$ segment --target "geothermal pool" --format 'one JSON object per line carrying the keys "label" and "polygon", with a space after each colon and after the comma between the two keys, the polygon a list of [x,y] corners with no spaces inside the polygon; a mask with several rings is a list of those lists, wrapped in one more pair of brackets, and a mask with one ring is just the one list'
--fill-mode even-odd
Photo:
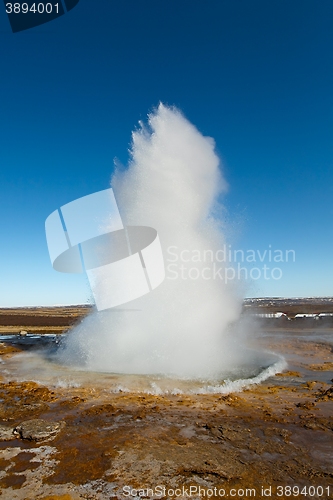
{"label": "geothermal pool", "polygon": [[248,362],[233,370],[222,371],[213,378],[194,378],[165,375],[157,373],[148,375],[140,374],[128,374],[86,370],[83,366],[71,366],[61,363],[59,354],[66,339],[66,335],[38,335],[28,334],[23,337],[19,335],[0,335],[0,342],[17,347],[23,350],[7,359],[2,359],[1,369],[4,379],[8,381],[13,380],[20,382],[30,380],[49,387],[68,388],[74,388],[83,387],[113,393],[142,393],[155,395],[172,394],[226,394],[239,391],[254,384],[258,384],[282,371],[287,365],[283,356],[267,351],[257,351],[253,349],[248,349]]}

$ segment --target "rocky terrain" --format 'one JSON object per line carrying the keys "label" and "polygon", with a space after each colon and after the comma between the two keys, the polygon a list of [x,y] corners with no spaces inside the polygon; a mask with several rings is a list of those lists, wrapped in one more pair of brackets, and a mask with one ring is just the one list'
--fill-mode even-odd
{"label": "rocky terrain", "polygon": [[[262,347],[285,355],[289,364],[287,369],[259,385],[249,387],[242,392],[229,394],[173,394],[156,395],[140,393],[110,392],[107,387],[95,386],[64,387],[43,385],[27,380],[18,380],[6,371],[6,363],[20,353],[20,347],[4,340],[0,347],[0,357],[3,368],[0,383],[0,499],[7,500],[25,499],[48,500],[131,498],[212,498],[231,497],[239,499],[250,498],[333,498],[333,371],[333,331],[326,333],[326,340],[314,331],[299,335],[286,330],[265,333],[257,340]],[[68,314],[70,322],[75,317]]]}

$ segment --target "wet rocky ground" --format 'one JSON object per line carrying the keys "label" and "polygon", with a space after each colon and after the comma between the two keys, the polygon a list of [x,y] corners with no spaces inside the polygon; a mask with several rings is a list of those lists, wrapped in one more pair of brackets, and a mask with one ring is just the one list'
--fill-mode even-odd
{"label": "wet rocky ground", "polygon": [[[259,342],[266,348],[285,354],[290,364],[286,371],[242,392],[225,395],[153,395],[134,393],[108,393],[107,388],[87,387],[47,387],[31,381],[14,381],[4,373],[0,379],[0,500],[31,499],[51,500],[129,498],[250,498],[333,498],[333,366],[332,331],[318,335],[314,331],[307,336],[279,331],[262,337]],[[21,350],[5,342],[0,345],[0,360],[5,361]]]}

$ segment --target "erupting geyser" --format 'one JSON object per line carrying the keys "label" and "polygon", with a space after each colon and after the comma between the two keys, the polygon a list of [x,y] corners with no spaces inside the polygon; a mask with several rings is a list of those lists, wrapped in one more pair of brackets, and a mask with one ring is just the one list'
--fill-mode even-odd
{"label": "erupting geyser", "polygon": [[[166,278],[162,284],[150,293],[118,308],[92,313],[71,331],[59,356],[63,362],[94,371],[135,374],[160,374],[179,377],[220,379],[236,373],[245,376],[249,366],[257,362],[242,345],[242,331],[234,325],[240,316],[241,300],[233,282],[226,282],[208,271],[215,263],[202,257],[209,251],[214,256],[225,243],[222,228],[220,198],[226,189],[226,183],[222,175],[220,161],[214,150],[214,140],[204,136],[176,109],[160,104],[157,110],[150,114],[147,127],[140,123],[140,129],[133,133],[131,159],[128,168],[116,170],[111,182],[124,225],[154,227],[159,234],[166,267]],[[192,269],[191,276],[180,273],[180,266],[186,264],[176,256],[197,255],[189,264]]]}

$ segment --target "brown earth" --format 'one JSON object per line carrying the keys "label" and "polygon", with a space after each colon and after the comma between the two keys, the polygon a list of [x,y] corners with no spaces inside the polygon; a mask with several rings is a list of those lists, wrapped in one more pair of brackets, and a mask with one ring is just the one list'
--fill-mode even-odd
{"label": "brown earth", "polygon": [[310,314],[329,313],[333,313],[333,297],[316,297],[311,298],[295,298],[291,299],[287,298],[265,298],[245,299],[243,309],[252,313],[271,313],[282,312],[291,318],[295,317],[296,314]]}
{"label": "brown earth", "polygon": [[[14,435],[12,440],[0,440],[0,500],[31,499],[84,499],[135,498],[189,498],[200,498],[198,488],[203,498],[219,498],[223,496],[236,499],[257,498],[333,498],[333,425],[332,344],[315,338],[305,338],[286,331],[279,330],[259,338],[262,346],[284,354],[289,361],[288,369],[258,385],[237,394],[221,395],[149,395],[129,393],[114,393],[83,387],[66,389],[45,387],[31,381],[17,382],[8,380],[5,373],[0,380],[0,425],[9,432],[25,421],[35,419],[64,423],[61,432],[54,438],[42,442],[22,439]],[[0,358],[14,356],[20,349],[1,344]]]}
{"label": "brown earth", "polygon": [[[66,331],[72,326],[77,323],[93,310],[93,307],[88,305],[80,305],[76,306],[43,307],[17,308],[0,308],[0,333],[18,333],[22,330],[26,330],[30,333],[60,333]],[[267,320],[263,319],[259,321],[270,329],[294,329],[318,327],[333,328],[333,317],[319,318],[317,321],[311,318],[295,318],[295,314],[308,314],[333,313],[333,298],[327,298],[295,299],[271,299],[247,299],[243,305],[243,309],[246,314],[252,314],[284,312],[288,316],[291,321],[284,317]]]}
{"label": "brown earth", "polygon": [[9,308],[0,308],[0,333],[11,333],[16,334],[25,329],[30,333],[61,333],[82,319],[92,310],[92,306],[61,306],[63,307]]}

